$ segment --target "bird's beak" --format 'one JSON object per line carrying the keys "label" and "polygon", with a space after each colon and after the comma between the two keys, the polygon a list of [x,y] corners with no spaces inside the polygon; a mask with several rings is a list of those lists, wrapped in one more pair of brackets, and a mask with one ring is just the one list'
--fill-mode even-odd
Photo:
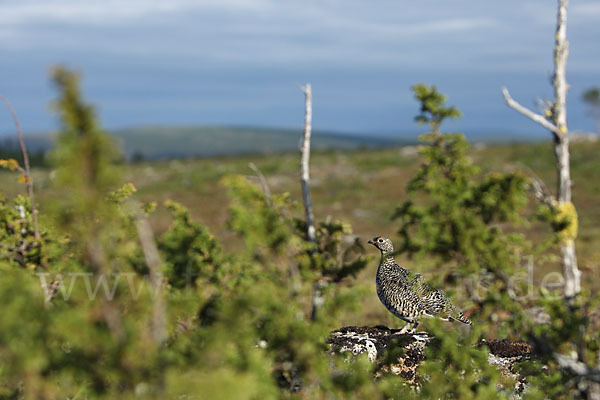
{"label": "bird's beak", "polygon": [[375,244],[372,240],[368,240],[368,242],[366,243],[374,245]]}

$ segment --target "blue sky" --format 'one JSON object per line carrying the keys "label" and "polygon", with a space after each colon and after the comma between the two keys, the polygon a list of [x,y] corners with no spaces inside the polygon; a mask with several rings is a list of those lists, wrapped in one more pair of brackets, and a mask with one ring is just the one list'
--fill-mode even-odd
{"label": "blue sky", "polygon": [[[197,124],[254,125],[272,127],[301,127],[303,115],[303,96],[297,84],[312,83],[314,95],[314,128],[351,133],[407,133],[417,131],[413,118],[418,108],[409,89],[416,82],[436,84],[464,114],[464,119],[448,124],[447,129],[471,133],[536,134],[543,137],[545,131],[504,105],[500,90],[505,84],[515,99],[533,108],[536,98],[551,98],[552,49],[557,1],[543,0],[468,1],[464,0],[379,1],[323,0],[1,0],[0,5],[0,93],[9,98],[19,114],[25,132],[55,130],[58,124],[48,105],[55,94],[48,78],[48,67],[61,62],[83,72],[86,98],[95,103],[104,127],[109,129],[144,124]],[[568,64],[570,129],[592,130],[594,125],[579,97],[586,88],[600,84],[600,3],[596,0],[572,0],[569,11],[568,35],[571,53]],[[0,113],[0,133],[13,132],[9,113]]]}

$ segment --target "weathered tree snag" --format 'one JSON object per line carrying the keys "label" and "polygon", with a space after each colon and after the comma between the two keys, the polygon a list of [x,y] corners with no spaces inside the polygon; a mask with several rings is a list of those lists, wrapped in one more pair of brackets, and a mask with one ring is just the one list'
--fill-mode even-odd
{"label": "weathered tree snag", "polygon": [[[312,127],[312,91],[310,83],[301,88],[305,95],[305,116],[303,136],[301,151],[301,183],[303,198],[305,209],[305,215],[307,234],[307,241],[317,243],[316,236],[310,191],[310,176],[309,172],[310,150],[310,143]],[[319,280],[313,283],[313,291],[311,313],[311,320],[316,320],[318,311],[324,302],[322,291],[327,282]]]}
{"label": "weathered tree snag", "polygon": [[310,149],[310,145],[312,125],[312,94],[311,85],[308,84],[302,88],[305,95],[305,115],[304,130],[301,151],[301,181],[302,191],[305,209],[307,235],[307,239],[312,242],[316,242],[316,233],[314,225],[314,218],[310,193],[310,178],[309,171]]}
{"label": "weathered tree snag", "polygon": [[[566,115],[566,99],[568,87],[566,80],[566,65],[568,54],[568,43],[566,39],[567,17],[568,0],[559,0],[559,6],[557,18],[557,27],[554,51],[555,70],[554,75],[554,94],[555,102],[553,112],[554,123],[563,135],[554,135],[554,146],[557,163],[558,186],[557,195],[559,205],[571,204],[571,188],[569,142]],[[566,284],[564,293],[568,297],[572,297],[580,292],[580,272],[578,268],[575,252],[574,238],[567,238],[561,244],[561,253]]]}
{"label": "weathered tree snag", "polygon": [[508,106],[538,123],[552,132],[554,141],[554,151],[556,159],[557,179],[557,190],[556,197],[553,202],[557,211],[563,216],[570,220],[568,230],[561,237],[560,250],[565,286],[564,294],[567,299],[573,298],[580,290],[580,273],[577,263],[574,240],[576,235],[576,213],[571,201],[571,188],[569,143],[566,112],[566,98],[568,87],[566,79],[566,65],[568,54],[568,43],[566,39],[567,17],[568,0],[558,0],[557,24],[554,49],[554,73],[553,77],[554,97],[554,102],[544,115],[538,114],[521,105],[512,98],[506,88],[502,90],[505,101]]}

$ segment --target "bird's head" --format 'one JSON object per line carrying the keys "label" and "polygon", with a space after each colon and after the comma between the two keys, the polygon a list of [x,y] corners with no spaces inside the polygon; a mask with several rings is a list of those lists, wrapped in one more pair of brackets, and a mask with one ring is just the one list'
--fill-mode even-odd
{"label": "bird's head", "polygon": [[372,239],[368,241],[368,243],[373,245],[377,248],[383,253],[381,254],[388,254],[393,253],[394,249],[391,240],[383,236],[377,236]]}

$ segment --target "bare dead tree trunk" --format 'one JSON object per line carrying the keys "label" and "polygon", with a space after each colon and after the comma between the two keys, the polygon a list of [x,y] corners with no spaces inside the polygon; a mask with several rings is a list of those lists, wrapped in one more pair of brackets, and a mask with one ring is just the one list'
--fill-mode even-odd
{"label": "bare dead tree trunk", "polygon": [[[316,244],[316,232],[314,224],[314,218],[310,193],[310,178],[309,171],[310,149],[310,142],[312,126],[312,94],[311,85],[307,83],[302,89],[305,95],[305,118],[303,138],[301,149],[301,182],[303,197],[305,208],[305,214],[307,234],[307,240]],[[323,290],[327,284],[324,280],[320,279],[313,283],[313,291],[311,311],[310,317],[313,321],[317,319],[318,312],[324,302]]]}
{"label": "bare dead tree trunk", "polygon": [[153,301],[151,331],[153,340],[155,344],[160,345],[166,337],[166,305],[163,290],[162,261],[153,235],[151,227],[148,221],[143,215],[139,215],[136,219],[136,227],[139,239],[145,259],[147,265],[150,273],[150,280],[154,294]]}
{"label": "bare dead tree trunk", "polygon": [[[558,186],[557,190],[558,204],[562,205],[571,203],[571,188],[569,143],[566,114],[566,99],[568,87],[566,80],[566,65],[568,54],[568,43],[566,39],[568,0],[559,0],[559,6],[557,18],[557,26],[554,50],[555,69],[554,76],[554,93],[555,101],[553,113],[554,125],[558,127],[562,135],[558,136],[555,135],[554,146],[557,163]],[[561,253],[566,284],[564,293],[568,297],[572,297],[580,292],[580,272],[578,268],[575,250],[574,237],[561,241]]]}
{"label": "bare dead tree trunk", "polygon": [[301,150],[301,182],[303,197],[305,208],[307,235],[308,240],[316,243],[316,233],[314,225],[314,218],[312,209],[312,205],[310,193],[310,178],[309,171],[310,149],[310,145],[312,125],[312,96],[311,85],[309,84],[301,88],[305,95],[305,117],[303,138]]}
{"label": "bare dead tree trunk", "polygon": [[28,195],[30,202],[33,222],[35,239],[39,241],[40,236],[37,219],[37,211],[35,207],[34,197],[33,180],[30,169],[30,164],[27,149],[24,140],[19,119],[14,109],[8,99],[1,95],[0,94],[0,99],[5,103],[13,119],[17,132],[19,143],[23,158],[24,167],[21,172],[24,174]]}
{"label": "bare dead tree trunk", "polygon": [[[554,103],[546,116],[538,114],[524,107],[512,99],[507,89],[503,88],[504,99],[508,106],[538,123],[552,132],[554,141],[554,151],[556,159],[557,177],[557,194],[553,202],[555,209],[564,214],[569,218],[574,220],[569,224],[571,228],[576,227],[576,213],[571,201],[571,188],[569,142],[566,112],[566,98],[568,87],[566,79],[566,64],[568,56],[568,43],[566,39],[567,17],[568,0],[558,0],[557,26],[555,38],[554,53],[554,73],[553,77],[554,97]],[[561,237],[560,250],[565,285],[564,296],[569,299],[575,296],[580,290],[580,278],[581,274],[578,268],[574,241],[576,233],[572,231]]]}

